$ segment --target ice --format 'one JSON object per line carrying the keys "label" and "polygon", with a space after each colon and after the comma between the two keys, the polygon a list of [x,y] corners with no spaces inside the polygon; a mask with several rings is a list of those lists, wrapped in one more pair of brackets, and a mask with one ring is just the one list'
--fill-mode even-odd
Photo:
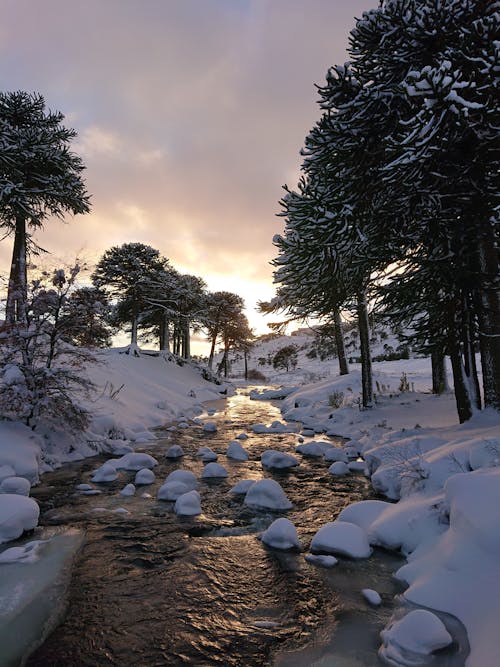
{"label": "ice", "polygon": [[307,443],[298,445],[295,449],[296,452],[302,454],[304,457],[319,458],[328,452],[332,447],[331,443],[323,441],[312,441]]}
{"label": "ice", "polygon": [[363,596],[371,605],[375,606],[379,606],[382,601],[380,594],[376,590],[366,588],[361,591]]}
{"label": "ice", "polygon": [[317,553],[338,554],[352,558],[366,558],[370,556],[372,552],[365,532],[357,525],[341,521],[335,521],[326,524],[320,528],[313,538],[311,543],[310,550]]}
{"label": "ice", "polygon": [[288,469],[299,465],[299,461],[295,456],[275,450],[265,450],[261,456],[261,461],[263,466],[270,469]]}
{"label": "ice", "polygon": [[177,514],[187,516],[193,516],[201,514],[201,503],[199,494],[196,490],[192,490],[179,496],[174,505],[174,510]]}
{"label": "ice", "polygon": [[382,658],[391,664],[405,665],[422,664],[417,661],[419,656],[426,656],[439,649],[446,647],[452,642],[452,638],[439,618],[429,610],[418,609],[410,612],[401,619],[390,624],[381,634],[383,644],[379,652]]}
{"label": "ice", "polygon": [[295,526],[289,519],[281,517],[277,519],[262,533],[261,538],[262,542],[272,548],[285,550],[296,549],[300,550],[301,547]]}
{"label": "ice", "polygon": [[96,483],[100,483],[111,482],[117,479],[118,475],[116,468],[108,463],[104,463],[103,465],[94,472],[92,477],[92,481]]}
{"label": "ice", "polygon": [[153,471],[148,468],[143,468],[136,473],[134,481],[136,486],[141,485],[149,485],[154,483],[155,479],[155,475]]}
{"label": "ice", "polygon": [[346,463],[348,462],[348,457],[344,450],[336,447],[332,447],[324,453],[324,460],[327,462],[336,462],[338,461]]}
{"label": "ice", "polygon": [[331,475],[338,476],[343,476],[349,473],[349,469],[347,464],[342,461],[336,461],[329,467],[328,471]]}
{"label": "ice", "polygon": [[106,463],[113,466],[116,470],[123,469],[131,471],[138,471],[145,467],[150,469],[158,465],[158,461],[150,455],[145,453],[129,453],[119,459],[112,459]]}
{"label": "ice", "polygon": [[338,563],[338,559],[331,555],[315,554],[305,554],[305,560],[310,563],[316,565],[329,568],[334,566]]}
{"label": "ice", "polygon": [[226,469],[222,466],[216,463],[212,462],[207,464],[204,468],[202,472],[202,479],[215,478],[224,478],[228,477],[228,473]]}
{"label": "ice", "polygon": [[217,426],[216,422],[212,421],[208,421],[203,424],[203,431],[207,433],[213,433],[217,432]]}
{"label": "ice", "polygon": [[254,484],[256,480],[252,479],[244,479],[239,481],[236,485],[231,488],[228,493],[231,493],[237,495],[242,495],[246,494],[250,487]]}
{"label": "ice", "polygon": [[180,469],[172,471],[165,480],[166,483],[175,481],[176,482],[180,482],[184,484],[188,487],[188,490],[192,490],[197,488],[198,482],[196,477],[193,472],[183,469]]}
{"label": "ice", "polygon": [[226,456],[231,459],[238,461],[244,461],[248,460],[248,453],[237,440],[233,440],[235,441],[230,442],[226,452]]}
{"label": "ice", "polygon": [[184,452],[181,446],[179,445],[171,445],[165,454],[165,457],[168,458],[175,459],[184,456]]}
{"label": "ice", "polygon": [[26,478],[22,477],[12,476],[14,477],[8,477],[0,483],[0,493],[15,494],[29,496],[31,487],[30,482]]}
{"label": "ice", "polygon": [[124,496],[125,497],[129,497],[135,495],[136,489],[134,484],[130,483],[129,483],[120,491],[120,495]]}
{"label": "ice", "polygon": [[275,480],[267,479],[263,479],[255,482],[249,489],[246,494],[244,502],[249,507],[260,509],[260,508],[278,511],[291,509],[293,505],[286,496],[282,488]]}
{"label": "ice", "polygon": [[0,494],[0,544],[20,537],[25,530],[33,530],[37,525],[40,511],[37,503],[31,498],[25,496],[14,494]]}
{"label": "ice", "polygon": [[40,550],[42,545],[47,541],[43,540],[35,540],[37,541],[27,542],[22,546],[9,548],[0,553],[0,564],[12,563],[16,562],[21,563],[35,563],[39,558]]}

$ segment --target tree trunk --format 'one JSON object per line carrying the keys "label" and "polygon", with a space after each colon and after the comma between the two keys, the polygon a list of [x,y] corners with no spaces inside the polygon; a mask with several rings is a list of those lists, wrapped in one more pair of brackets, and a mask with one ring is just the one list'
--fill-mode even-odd
{"label": "tree trunk", "polygon": [[183,357],[188,360],[190,359],[190,330],[189,321],[187,321],[185,325],[183,334],[184,342],[184,348],[183,353],[184,351]]}
{"label": "tree trunk", "polygon": [[215,352],[216,341],[218,333],[219,332],[215,332],[212,337],[211,346],[208,362],[208,366],[211,370],[212,369],[214,356]]}
{"label": "tree trunk", "polygon": [[131,324],[131,343],[129,343],[133,346],[137,346],[138,332],[138,317],[136,313],[134,313],[133,316]]}
{"label": "tree trunk", "polygon": [[161,349],[166,351],[170,351],[170,333],[169,328],[170,326],[169,317],[165,314],[163,318],[163,346]]}
{"label": "tree trunk", "polygon": [[431,353],[432,375],[432,393],[439,395],[449,390],[444,353],[442,350],[436,350]]}
{"label": "tree trunk", "polygon": [[452,366],[454,386],[454,391],[458,414],[460,423],[463,423],[471,418],[473,413],[469,382],[465,374],[459,339],[457,332],[458,328],[455,322],[455,318],[452,314],[449,318],[448,347]]}
{"label": "tree trunk", "polygon": [[360,347],[362,370],[362,404],[364,408],[369,408],[373,407],[373,393],[372,370],[372,366],[370,350],[370,341],[368,312],[365,291],[358,294],[357,308],[358,324],[360,340]]}
{"label": "tree trunk", "polygon": [[19,322],[26,323],[27,281],[27,247],[26,222],[25,217],[17,216],[16,220],[14,242],[11,266],[9,279],[7,300],[6,304],[5,317],[7,323],[12,324]]}
{"label": "tree trunk", "polygon": [[244,349],[244,379],[247,380],[248,380],[248,353],[247,349]]}
{"label": "tree trunk", "polygon": [[478,310],[479,330],[479,337],[483,378],[483,387],[485,408],[489,406],[500,410],[500,282],[498,266],[498,248],[496,243],[494,227],[494,219],[489,219],[483,226],[479,240],[478,252],[480,275],[479,306]]}
{"label": "tree trunk", "polygon": [[482,408],[481,401],[480,389],[475,356],[474,341],[474,332],[472,312],[472,305],[468,296],[463,299],[462,310],[462,316],[463,320],[462,331],[462,338],[464,361],[464,370],[469,386],[469,392],[473,406],[479,410]]}
{"label": "tree trunk", "polygon": [[342,328],[340,312],[339,308],[335,308],[333,312],[334,322],[334,331],[339,363],[339,372],[341,376],[349,373]]}

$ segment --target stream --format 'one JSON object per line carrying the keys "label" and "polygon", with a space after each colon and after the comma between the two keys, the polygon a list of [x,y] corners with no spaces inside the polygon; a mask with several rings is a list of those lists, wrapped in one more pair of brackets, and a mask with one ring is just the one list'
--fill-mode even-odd
{"label": "stream", "polygon": [[[204,418],[218,422],[217,433],[205,433],[197,422],[182,430],[158,432],[159,439],[135,449],[153,455],[159,462],[154,485],[138,487],[135,497],[122,497],[119,492],[136,474],[121,470],[115,483],[95,484],[103,493],[87,497],[75,491],[76,485],[90,480],[91,473],[110,456],[101,456],[71,464],[44,476],[32,494],[41,506],[41,526],[84,531],[84,539],[74,564],[61,622],[30,657],[26,665],[56,667],[218,665],[297,667],[301,665],[377,666],[378,635],[393,611],[392,597],[401,590],[391,575],[402,559],[377,549],[372,559],[356,561],[343,559],[330,570],[306,563],[303,554],[269,549],[257,537],[276,517],[285,515],[294,523],[305,550],[315,532],[351,502],[374,497],[367,480],[360,473],[334,479],[323,461],[303,458],[300,466],[282,474],[261,469],[260,454],[268,448],[294,453],[297,434],[253,434],[249,428],[258,421],[267,424],[282,417],[275,403],[248,400],[248,387],[229,399],[206,403],[216,415]],[[156,501],[157,490],[172,469],[191,469],[199,478],[203,465],[195,452],[206,444],[216,451],[229,474],[228,479],[199,483],[203,514],[193,518],[178,517],[173,511],[173,503]],[[243,497],[227,493],[240,479],[270,477],[280,483],[294,507],[286,514],[252,510],[243,505]],[[223,455],[229,442],[243,431],[250,437],[242,443],[251,456],[247,462],[232,462]],[[360,595],[361,588],[373,588],[382,595],[382,607],[371,608]],[[171,444],[180,444],[186,455],[180,460],[167,460],[163,454]]]}

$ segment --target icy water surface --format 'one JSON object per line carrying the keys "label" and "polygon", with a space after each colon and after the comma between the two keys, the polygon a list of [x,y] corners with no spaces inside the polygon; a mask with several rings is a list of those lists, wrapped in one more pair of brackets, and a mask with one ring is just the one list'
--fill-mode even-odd
{"label": "icy water surface", "polygon": [[[305,563],[303,554],[282,552],[266,548],[256,536],[276,518],[286,514],[295,524],[304,548],[320,526],[333,519],[350,502],[373,497],[365,477],[357,475],[334,479],[323,462],[303,458],[300,466],[282,475],[261,470],[260,453],[271,448],[293,453],[297,435],[253,435],[249,426],[281,418],[278,408],[267,402],[256,402],[241,394],[215,404],[218,433],[206,434],[197,424],[141,448],[159,460],[155,472],[157,481],[152,486],[139,487],[135,497],[123,498],[118,492],[136,473],[121,471],[117,482],[96,485],[103,494],[87,497],[74,492],[76,484],[89,481],[90,475],[107,457],[97,457],[43,476],[42,485],[32,493],[42,506],[42,524],[65,525],[85,530],[85,541],[75,563],[65,619],[26,663],[32,666],[71,667],[213,665],[311,665],[314,659],[307,652],[302,659],[300,649],[313,644],[315,657],[338,636],[341,645],[343,628],[351,616],[362,623],[363,642],[346,648],[348,658],[320,663],[333,666],[377,664],[378,633],[392,612],[390,600],[397,590],[390,573],[401,563],[396,557],[380,552],[367,561],[342,560],[330,571]],[[173,513],[173,503],[155,501],[157,489],[172,470],[187,467],[199,477],[204,464],[194,455],[200,446],[212,446],[230,475],[226,481],[199,482],[203,514],[194,518],[181,518]],[[287,513],[257,512],[244,507],[242,497],[227,494],[238,479],[272,477],[280,483],[295,507]],[[251,455],[247,463],[230,462],[224,455],[228,443],[244,430],[250,438],[242,443]],[[376,611],[365,603],[359,591],[366,587],[377,589],[385,601]],[[162,455],[171,444],[181,444],[186,454],[182,460],[169,461]],[[129,514],[111,512],[124,507]]]}

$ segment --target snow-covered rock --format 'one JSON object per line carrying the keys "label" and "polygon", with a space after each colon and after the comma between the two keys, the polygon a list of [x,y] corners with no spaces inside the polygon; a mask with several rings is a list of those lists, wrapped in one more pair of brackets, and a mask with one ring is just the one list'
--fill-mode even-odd
{"label": "snow-covered rock", "polygon": [[130,483],[129,483],[120,491],[120,495],[124,496],[125,497],[130,497],[134,495],[135,495],[136,489],[134,484]]}
{"label": "snow-covered rock", "polygon": [[172,501],[176,501],[181,495],[185,494],[191,490],[188,485],[180,481],[172,480],[164,483],[159,489],[157,495],[157,500]]}
{"label": "snow-covered rock", "polygon": [[291,425],[275,420],[270,426],[260,423],[252,425],[251,428],[252,431],[257,434],[272,433],[295,433],[297,430],[297,425]]}
{"label": "snow-covered rock", "polygon": [[204,452],[202,456],[202,462],[204,463],[208,463],[217,461],[218,457],[218,454],[214,451],[211,448],[207,447]]}
{"label": "snow-covered rock", "polygon": [[201,502],[199,493],[195,490],[192,490],[179,496],[176,501],[174,506],[174,510],[177,514],[185,516],[195,516],[201,514]]}
{"label": "snow-covered rock", "polygon": [[207,464],[204,468],[202,472],[202,479],[217,478],[224,478],[228,477],[228,473],[226,469],[222,466],[214,462]]}
{"label": "snow-covered rock", "polygon": [[136,473],[134,482],[136,486],[143,485],[149,485],[154,483],[155,479],[155,475],[153,471],[148,468],[143,468]]}
{"label": "snow-covered rock", "polygon": [[30,482],[26,478],[22,477],[12,476],[14,477],[8,477],[0,483],[0,493],[15,494],[29,496],[31,487]]}
{"label": "snow-covered rock", "polygon": [[261,462],[264,467],[271,469],[288,469],[299,465],[299,461],[295,456],[275,450],[265,450],[261,456]]}
{"label": "snow-covered rock", "polygon": [[18,547],[12,547],[7,549],[0,553],[0,564],[13,563],[33,563],[39,560],[42,545],[46,543],[46,540],[35,540]]}
{"label": "snow-covered rock", "polygon": [[181,446],[179,445],[171,445],[165,454],[166,459],[167,458],[174,459],[184,456],[184,452]]}
{"label": "snow-covered rock", "polygon": [[289,500],[281,487],[275,480],[267,479],[263,479],[255,482],[249,489],[246,494],[244,502],[249,507],[260,509],[266,509],[278,511],[291,509],[293,506]]}
{"label": "snow-covered rock", "polygon": [[330,447],[324,454],[324,460],[327,462],[336,462],[338,461],[346,463],[348,462],[348,457],[344,450],[336,447]]}
{"label": "snow-covered rock", "polygon": [[208,421],[203,424],[203,431],[206,433],[213,433],[217,432],[217,423],[213,421]]}
{"label": "snow-covered rock", "polygon": [[367,602],[373,606],[379,606],[382,601],[380,594],[376,590],[365,588],[367,589],[362,589],[361,593],[363,597],[367,600]]}
{"label": "snow-covered rock", "polygon": [[357,525],[369,534],[371,526],[380,516],[386,509],[395,506],[391,503],[378,500],[366,500],[353,503],[342,510],[337,517],[337,521],[345,521]]}
{"label": "snow-covered rock", "polygon": [[301,454],[305,457],[315,458],[319,458],[323,456],[332,448],[331,442],[321,441],[313,441],[298,445],[295,449],[296,452]]}
{"label": "snow-covered rock", "polygon": [[31,530],[37,526],[40,511],[37,503],[31,498],[25,496],[14,494],[0,494],[0,543],[16,539],[22,535],[25,530]]}
{"label": "snow-covered rock", "polygon": [[417,659],[429,655],[435,651],[451,644],[452,638],[441,620],[433,613],[424,609],[417,609],[410,612],[401,619],[394,622],[386,629],[381,632],[383,644],[379,652],[382,658],[390,664],[420,664]]}
{"label": "snow-covered rock", "polygon": [[238,461],[244,461],[248,460],[248,453],[238,441],[234,440],[235,441],[230,442],[226,451],[226,456],[231,459]]}
{"label": "snow-covered rock", "polygon": [[331,555],[317,554],[305,554],[305,560],[310,563],[316,565],[329,568],[332,567],[338,563],[338,559]]}
{"label": "snow-covered rock", "polygon": [[349,473],[349,469],[347,464],[342,461],[336,461],[330,466],[328,470],[329,474],[336,476],[343,476]]}
{"label": "snow-covered rock", "polygon": [[261,541],[272,548],[285,550],[296,549],[300,550],[301,547],[296,529],[293,523],[287,518],[282,517],[275,520],[261,535]]}
{"label": "snow-covered rock", "polygon": [[338,554],[352,558],[368,558],[372,552],[365,532],[358,526],[347,522],[335,521],[326,524],[320,528],[313,538],[311,543],[310,550],[314,553]]}
{"label": "snow-covered rock", "polygon": [[116,470],[123,469],[133,471],[138,471],[144,468],[148,468],[151,469],[158,465],[158,461],[153,457],[145,453],[130,453],[118,459],[112,459],[106,463],[113,466]]}
{"label": "snow-covered rock", "polygon": [[12,466],[10,465],[1,465],[0,468],[0,482],[2,482],[5,478],[9,477],[13,477],[16,476],[16,472]]}
{"label": "snow-covered rock", "polygon": [[102,483],[115,481],[117,479],[118,475],[116,468],[108,463],[105,463],[97,469],[93,474],[91,480],[96,483]]}
{"label": "snow-covered rock", "polygon": [[228,493],[238,495],[242,495],[246,494],[250,487],[254,484],[256,480],[252,479],[244,479],[239,481],[236,485],[231,488]]}
{"label": "snow-covered rock", "polygon": [[354,472],[364,472],[368,469],[367,468],[365,461],[360,460],[360,461],[355,460],[357,461],[350,461],[347,465],[349,471]]}
{"label": "snow-covered rock", "polygon": [[244,440],[248,439],[249,436],[245,433],[243,432],[234,437],[236,438],[234,439],[240,440]]}
{"label": "snow-covered rock", "polygon": [[193,472],[188,470],[182,469],[172,471],[165,480],[166,483],[175,481],[176,482],[180,482],[184,484],[188,487],[188,490],[192,490],[197,488],[198,482],[196,477]]}

